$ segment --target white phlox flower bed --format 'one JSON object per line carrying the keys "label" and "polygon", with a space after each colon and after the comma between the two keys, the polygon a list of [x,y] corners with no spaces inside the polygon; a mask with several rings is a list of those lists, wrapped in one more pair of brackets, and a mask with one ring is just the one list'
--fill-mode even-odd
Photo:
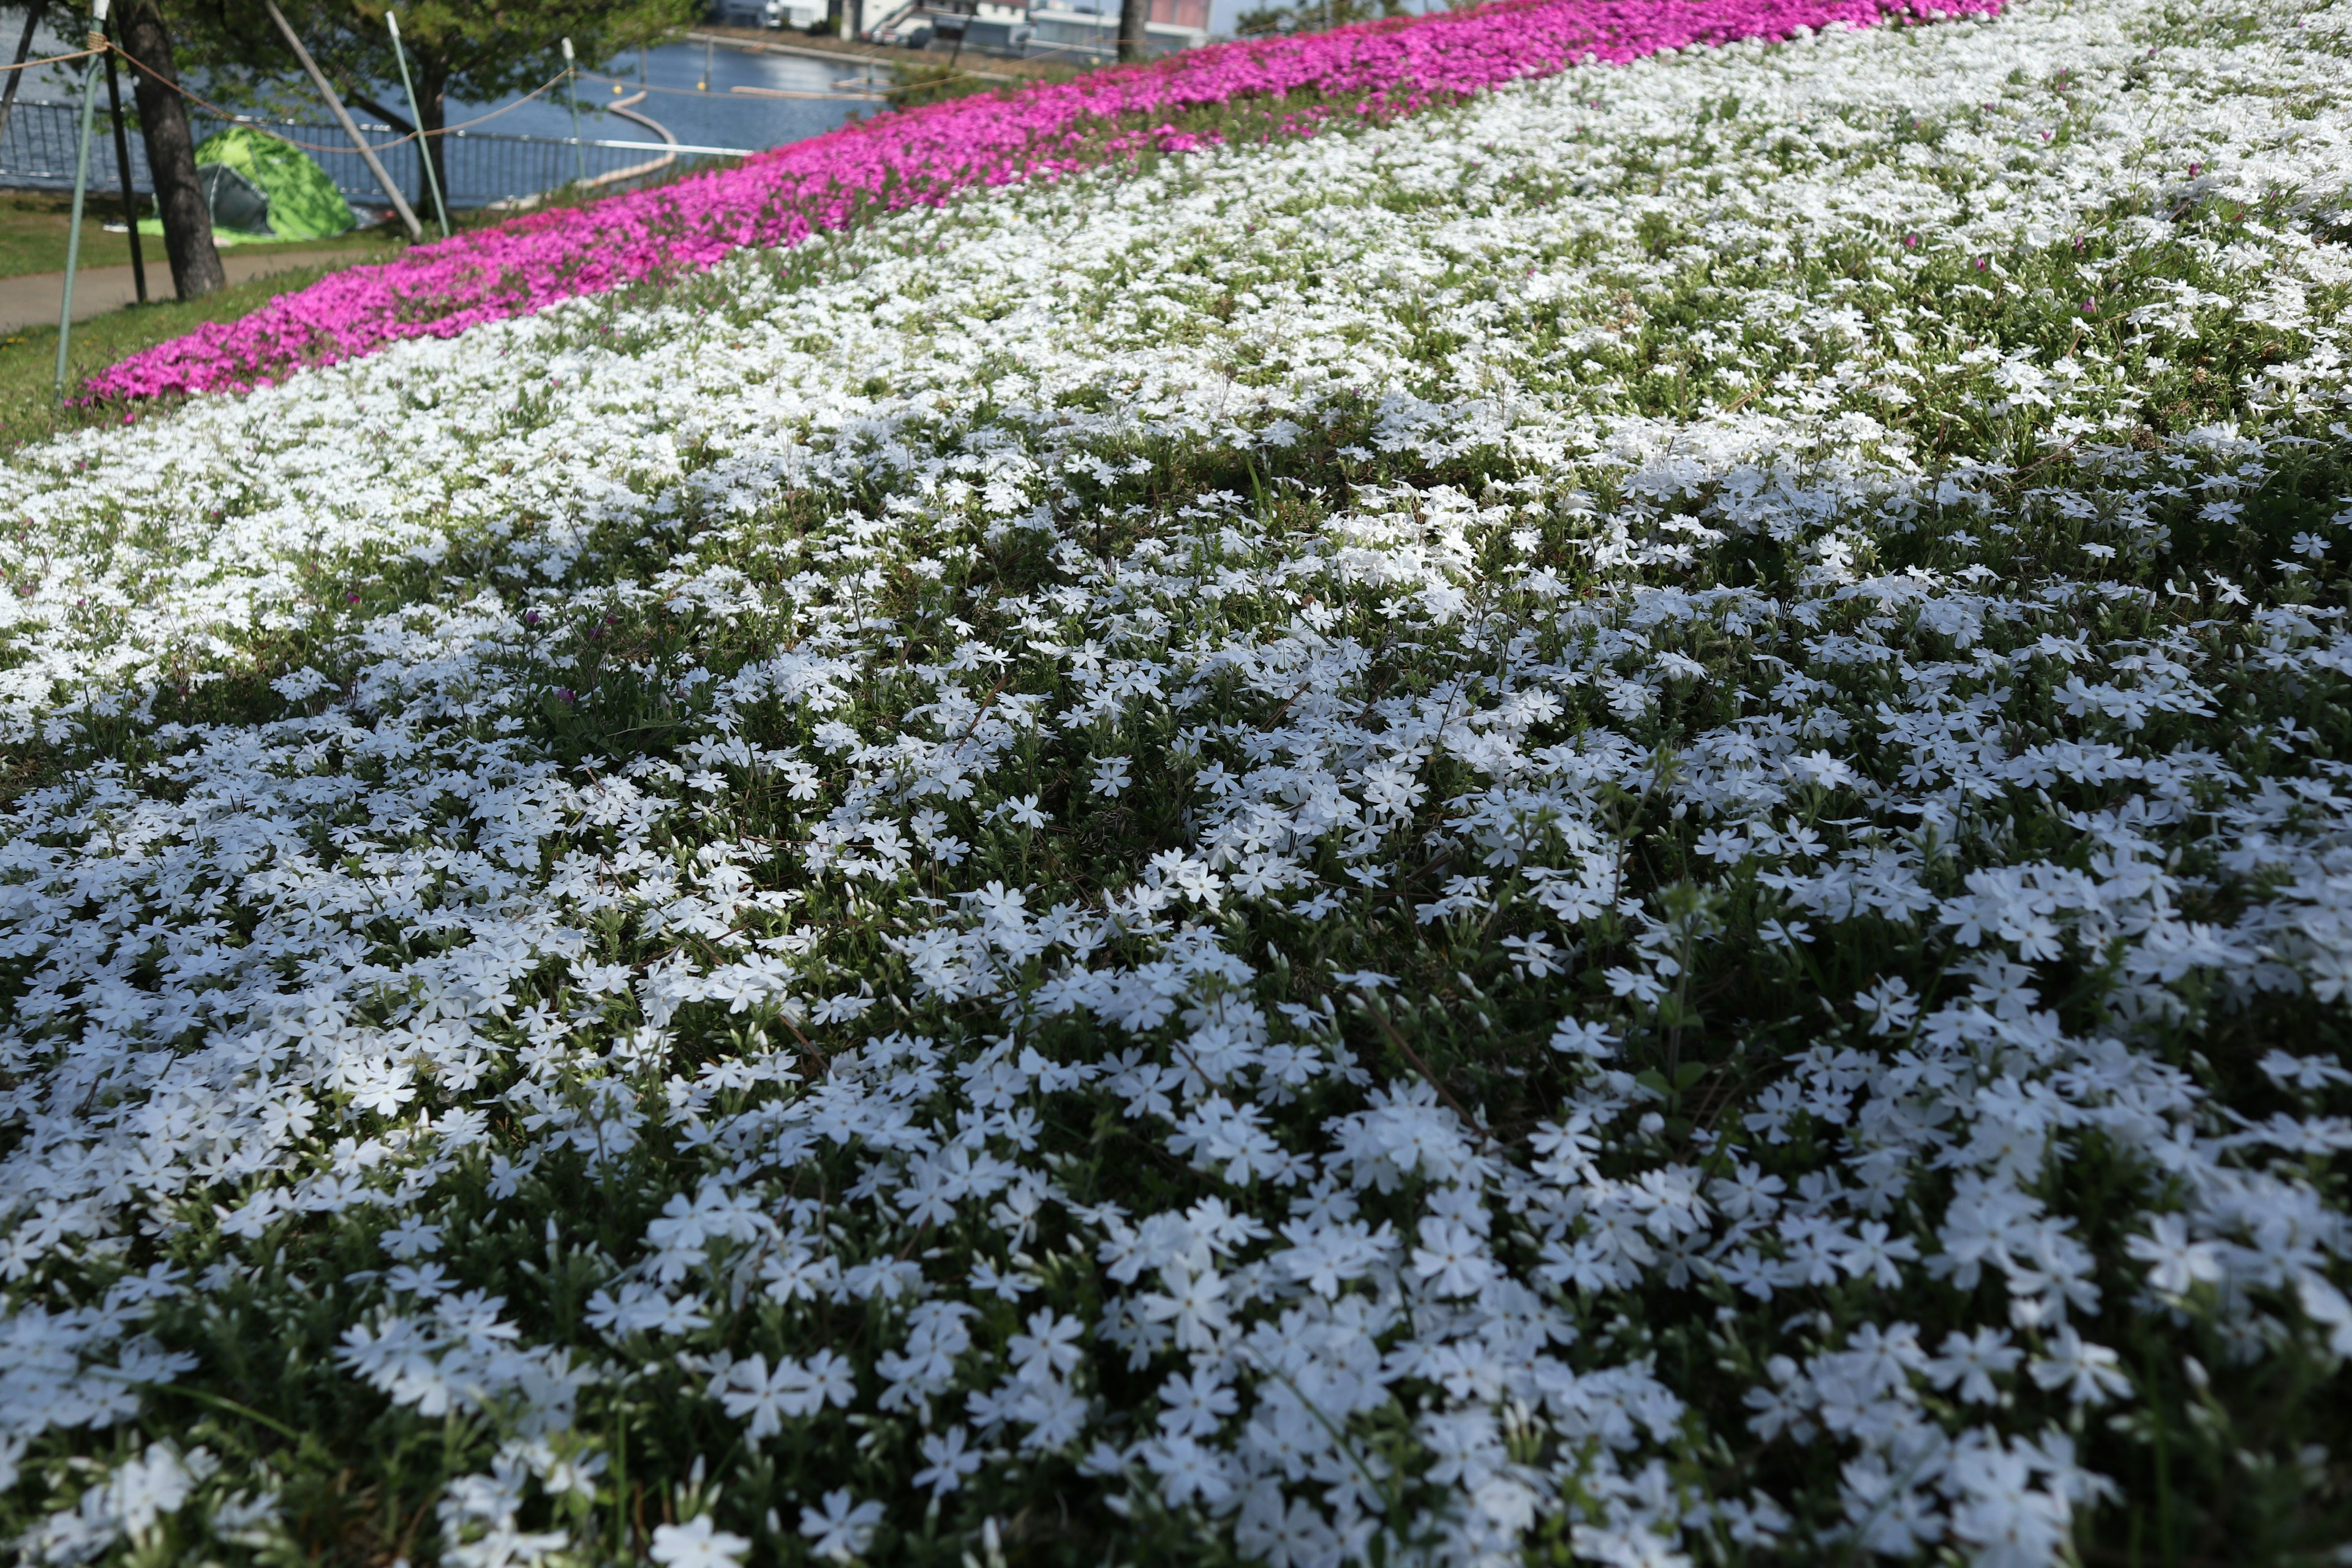
{"label": "white phlox flower bed", "polygon": [[672,285],[564,307],[16,455],[1,479],[0,1526],[24,1561],[1210,1563],[2327,1561],[2347,1530],[2352,883],[2344,248],[2352,6],[2025,3],[2005,16],[1587,68],[1398,123],[983,195]]}

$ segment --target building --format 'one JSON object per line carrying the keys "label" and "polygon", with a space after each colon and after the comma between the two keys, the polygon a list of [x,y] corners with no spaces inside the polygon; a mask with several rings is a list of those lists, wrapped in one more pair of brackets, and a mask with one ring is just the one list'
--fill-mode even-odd
{"label": "building", "polygon": [[824,19],[827,15],[826,0],[716,0],[710,9],[711,19],[722,25],[806,30]]}
{"label": "building", "polygon": [[[918,47],[969,49],[984,54],[1090,63],[1116,58],[1119,16],[1117,0],[907,0],[886,11],[889,0],[867,0],[866,15],[881,18],[869,23],[863,35],[876,41]],[[1210,0],[1151,0],[1146,43],[1147,54],[1159,56],[1205,44],[1209,37]]]}

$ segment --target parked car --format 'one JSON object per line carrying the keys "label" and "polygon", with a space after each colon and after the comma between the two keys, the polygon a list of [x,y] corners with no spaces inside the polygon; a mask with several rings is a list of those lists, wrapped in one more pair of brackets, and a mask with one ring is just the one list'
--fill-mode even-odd
{"label": "parked car", "polygon": [[786,26],[794,12],[804,12],[808,7],[790,5],[785,0],[717,0],[714,9],[714,19],[722,25],[774,28]]}

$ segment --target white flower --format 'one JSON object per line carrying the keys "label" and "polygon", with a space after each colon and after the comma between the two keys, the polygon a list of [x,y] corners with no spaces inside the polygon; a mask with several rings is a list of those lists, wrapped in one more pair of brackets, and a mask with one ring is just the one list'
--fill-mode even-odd
{"label": "white flower", "polygon": [[1171,1324],[1178,1348],[1190,1351],[1212,1349],[1231,1324],[1226,1282],[1212,1268],[1194,1269],[1181,1262],[1170,1262],[1160,1270],[1161,1291],[1145,1293],[1139,1300],[1147,1321]]}
{"label": "white flower", "polygon": [[2307,1315],[2327,1331],[2329,1352],[2338,1358],[2352,1357],[2352,1302],[2328,1280],[2315,1274],[2305,1273],[2298,1280],[2298,1297]]}
{"label": "white flower", "polygon": [[1639,970],[1615,964],[1604,971],[1603,976],[1612,994],[1630,999],[1643,1007],[1654,1006],[1668,988],[1655,974],[1646,970]]}
{"label": "white flower", "polygon": [[823,1350],[806,1363],[781,1357],[772,1371],[764,1355],[758,1353],[730,1365],[709,1389],[732,1418],[750,1418],[745,1436],[755,1443],[780,1431],[784,1418],[803,1419],[819,1414],[828,1404],[845,1407],[856,1397],[855,1373],[849,1363],[835,1352]]}
{"label": "white flower", "polygon": [[1160,1479],[1163,1495],[1171,1507],[1181,1507],[1195,1500],[1213,1508],[1232,1495],[1233,1487],[1225,1467],[1215,1451],[1187,1436],[1173,1436],[1143,1444],[1139,1451],[1143,1461]]}
{"label": "white flower", "polygon": [[1544,937],[1538,935],[1530,937],[1506,937],[1502,945],[1512,952],[1512,962],[1516,970],[1524,976],[1539,980],[1564,970],[1560,951]]}
{"label": "white flower", "polygon": [[1123,756],[1098,759],[1089,788],[1093,794],[1114,798],[1129,787],[1130,760]]}
{"label": "white flower", "polygon": [[2149,1265],[2148,1278],[2153,1289],[2169,1295],[2183,1295],[2197,1282],[2219,1282],[2225,1275],[2219,1249],[2210,1242],[2189,1240],[2185,1218],[2174,1213],[2156,1216],[2150,1221],[2149,1235],[2128,1237],[2126,1244],[2128,1255]]}
{"label": "white flower", "polygon": [[1984,1328],[1971,1336],[1954,1331],[1946,1336],[1938,1354],[1926,1363],[1925,1372],[1938,1389],[1957,1389],[1957,1396],[1965,1403],[1990,1405],[1997,1402],[2000,1393],[1992,1378],[2012,1373],[2024,1353],[2010,1344],[2007,1331],[1995,1328]]}
{"label": "white flower", "polygon": [[176,1452],[162,1443],[150,1444],[142,1457],[128,1462],[116,1470],[108,1482],[106,1494],[109,1510],[119,1521],[124,1532],[134,1537],[146,1534],[163,1515],[176,1512],[187,1500],[195,1479]]}
{"label": "white flower", "polygon": [[650,1555],[663,1568],[735,1568],[748,1552],[752,1543],[745,1538],[717,1530],[709,1516],[701,1516],[681,1525],[656,1525],[653,1532]]}
{"label": "white flower", "polygon": [[2027,1370],[2039,1386],[2053,1391],[2064,1388],[2074,1403],[2097,1405],[2131,1391],[2130,1380],[2119,1370],[2119,1359],[2114,1350],[2083,1341],[2073,1325],[2066,1325],[2052,1336],[2047,1354],[2032,1362]]}
{"label": "white flower", "polygon": [[800,1532],[813,1542],[811,1550],[814,1555],[836,1562],[846,1562],[864,1554],[885,1512],[878,1501],[853,1502],[852,1493],[845,1489],[826,1491],[821,1508],[803,1508]]}
{"label": "white flower", "polygon": [[1013,1335],[1006,1351],[1021,1381],[1032,1383],[1048,1382],[1075,1369],[1083,1354],[1078,1342],[1083,1332],[1083,1324],[1076,1318],[1058,1315],[1052,1309],[1040,1309],[1029,1317],[1026,1332]]}
{"label": "white flower", "polygon": [[1158,1421],[1162,1431],[1176,1437],[1203,1437],[1214,1435],[1224,1419],[1239,1408],[1238,1395],[1213,1370],[1202,1369],[1187,1374],[1171,1372],[1158,1394],[1163,1406]]}
{"label": "white flower", "polygon": [[[1664,1563],[1713,1533],[1766,1546],[1798,1516],[1863,1553],[2046,1563],[2102,1487],[2030,1407],[2132,1398],[2123,1362],[2078,1330],[2178,1357],[2183,1292],[2230,1344],[2273,1355],[2285,1289],[2313,1345],[2352,1355],[2352,1310],[2322,1268],[2346,1229],[2343,1194],[2298,1173],[2345,1152],[2343,1074],[2280,1051],[2259,1094],[2172,1065],[2217,1016],[2263,1028],[2352,989],[2352,812],[2307,698],[2342,684],[2340,519],[2282,545],[2232,531],[2343,477],[2340,250],[2291,191],[2334,192],[2351,83],[2328,16],[2254,0],[2255,23],[2103,0],[1569,69],[1425,116],[877,214],[821,242],[720,262],[721,311],[656,284],[14,451],[0,477],[0,743],[26,764],[0,794],[1,1142],[0,1468],[98,1466],[9,1548],[27,1560],[96,1561],[172,1517],[171,1476],[140,1437],[208,1373],[141,1331],[145,1314],[223,1292],[328,1311],[341,1368],[408,1414],[496,1420],[518,1439],[436,1505],[452,1568],[512,1568],[572,1544],[519,1521],[594,1489],[591,1409],[674,1362],[754,1447],[815,1423],[796,1507],[853,1474],[891,1497],[1034,1487],[1034,1454],[1109,1506],[1144,1487],[1252,1560],[1513,1562],[1550,1531],[1598,1561]],[[1619,1320],[1740,1337],[1751,1385],[1694,1400],[1695,1368],[1609,1337]],[[1681,1494],[1742,1424],[1776,1447],[1788,1505]],[[2057,1210],[2090,1134],[2164,1184],[2107,1194],[2096,1226]],[[803,1518],[814,1555],[877,1553],[883,1507],[835,1492]],[[477,1276],[516,1244],[551,1299],[509,1312]],[[731,1562],[749,1550],[705,1519],[656,1532],[655,1554]],[[2141,188],[2223,144],[2242,150],[2189,183],[2248,222]],[[2200,426],[2176,405],[2196,359],[2258,367],[2211,382]],[[127,1262],[165,1210],[190,1274]],[[1878,1328],[1817,1343],[1813,1291]],[[2067,136],[2051,128],[2042,58],[2066,62]],[[1680,1121],[1644,1087],[1680,1047]],[[244,1478],[189,1482],[218,1526]],[[924,1435],[851,1453],[872,1420]],[[2065,316],[2069,353],[2015,326]]]}
{"label": "white flower", "polygon": [[1555,1028],[1549,1043],[1554,1051],[1596,1058],[1605,1058],[1614,1054],[1616,1036],[1608,1027],[1590,1020],[1569,1018],[1561,1021]]}
{"label": "white flower", "polygon": [[1428,1281],[1440,1295],[1459,1297],[1475,1294],[1495,1277],[1496,1268],[1486,1253],[1484,1239],[1459,1220],[1427,1216],[1417,1224],[1421,1245],[1412,1251],[1412,1263],[1415,1275]]}
{"label": "white flower", "polygon": [[964,1479],[978,1470],[982,1461],[980,1453],[969,1449],[966,1427],[959,1426],[948,1428],[944,1433],[925,1435],[919,1446],[925,1466],[914,1473],[913,1485],[930,1489],[935,1496],[942,1497],[960,1489]]}

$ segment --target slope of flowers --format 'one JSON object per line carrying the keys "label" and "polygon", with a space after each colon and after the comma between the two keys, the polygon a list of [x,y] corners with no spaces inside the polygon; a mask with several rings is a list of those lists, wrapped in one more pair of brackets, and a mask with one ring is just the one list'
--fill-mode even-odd
{"label": "slope of flowers", "polygon": [[26,1562],[871,1563],[2325,1563],[2352,1533],[2352,1243],[2343,1175],[2352,1132],[2352,701],[2345,188],[2352,7],[2271,3],[2205,19],[2136,0],[2021,5],[2000,21],[1844,32],[1570,70],[1397,123],[993,192],[721,264],[662,293],[583,300],[26,453],[1,479],[8,768],[0,852],[0,1532]]}
{"label": "slope of flowers", "polygon": [[1385,119],[1585,59],[1621,62],[1664,50],[1748,38],[1779,39],[1814,26],[1874,25],[1888,16],[1927,18],[1998,9],[1997,0],[1498,0],[1481,8],[1192,51],[1150,68],[1107,71],[1003,97],[970,98],[852,124],[719,172],[577,208],[544,213],[418,248],[396,261],[340,272],[234,322],[212,324],[133,356],[89,381],[87,394],[104,398],[246,388],[299,365],[337,363],[415,336],[452,337],[475,325],[659,275],[705,267],[738,247],[792,245],[865,214],[940,201],[968,187],[1062,175],[1148,149],[1183,152],[1223,134],[1175,124],[1246,99],[1269,106],[1269,132],[1313,130],[1322,116],[1282,114],[1282,99],[1342,100],[1352,115]]}

